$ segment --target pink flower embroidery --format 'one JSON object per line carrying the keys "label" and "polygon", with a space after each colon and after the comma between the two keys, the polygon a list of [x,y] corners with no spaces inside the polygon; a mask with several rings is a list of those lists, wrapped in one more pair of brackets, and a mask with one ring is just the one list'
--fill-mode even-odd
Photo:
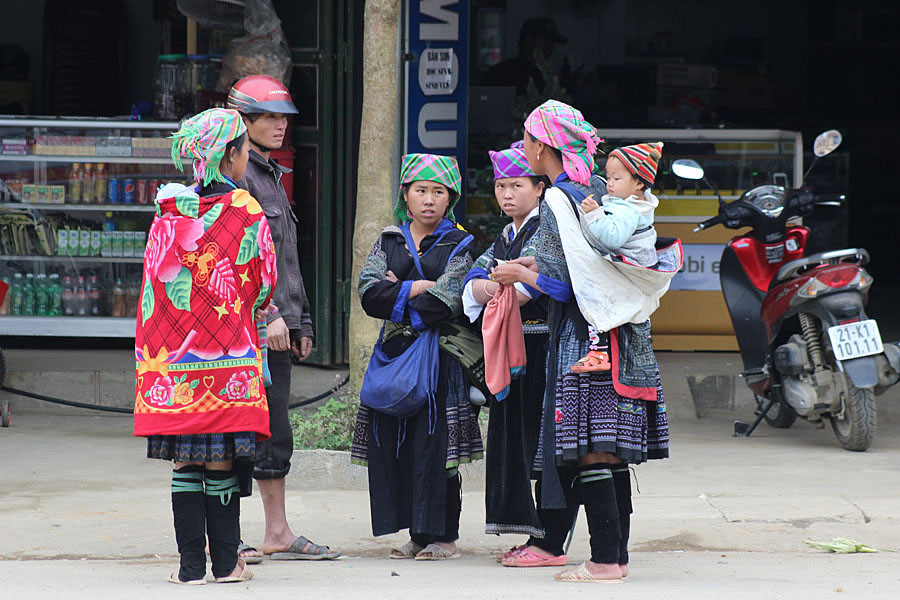
{"label": "pink flower embroidery", "polygon": [[162,377],[158,377],[149,390],[149,398],[151,403],[162,406],[172,405],[174,396],[175,390],[171,377],[166,376]]}
{"label": "pink flower embroidery", "polygon": [[232,400],[245,399],[249,396],[249,389],[250,379],[245,372],[237,372],[232,375],[225,388],[228,398]]}
{"label": "pink flower embroidery", "polygon": [[563,414],[561,410],[557,408],[556,410],[555,408],[555,423],[561,423],[563,420]]}
{"label": "pink flower embroidery", "polygon": [[260,258],[262,262],[262,280],[264,285],[273,286],[275,282],[277,269],[276,264],[276,260],[275,247],[267,220],[263,217],[260,221],[257,236],[257,241],[260,252]]}
{"label": "pink flower embroidery", "polygon": [[146,267],[150,276],[163,282],[173,281],[181,268],[181,262],[175,247],[175,242],[185,250],[193,251],[197,249],[197,240],[203,235],[204,225],[202,220],[182,216],[178,216],[167,213],[155,219],[149,231],[145,259]]}

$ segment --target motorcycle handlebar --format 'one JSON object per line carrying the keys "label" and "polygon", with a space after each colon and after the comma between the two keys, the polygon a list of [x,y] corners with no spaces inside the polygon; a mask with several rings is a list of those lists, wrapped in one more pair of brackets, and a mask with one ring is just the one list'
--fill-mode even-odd
{"label": "motorcycle handlebar", "polygon": [[725,221],[722,216],[717,215],[700,223],[695,227],[693,231],[697,232],[719,224]]}

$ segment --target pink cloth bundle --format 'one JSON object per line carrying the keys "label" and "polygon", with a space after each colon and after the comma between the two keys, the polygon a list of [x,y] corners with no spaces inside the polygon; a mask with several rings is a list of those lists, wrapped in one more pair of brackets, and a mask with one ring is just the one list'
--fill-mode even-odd
{"label": "pink cloth bundle", "polygon": [[497,400],[502,400],[509,394],[509,387],[512,377],[523,374],[527,362],[520,310],[515,288],[511,285],[501,285],[498,291],[485,307],[482,324],[482,330],[485,353],[485,376],[487,387]]}

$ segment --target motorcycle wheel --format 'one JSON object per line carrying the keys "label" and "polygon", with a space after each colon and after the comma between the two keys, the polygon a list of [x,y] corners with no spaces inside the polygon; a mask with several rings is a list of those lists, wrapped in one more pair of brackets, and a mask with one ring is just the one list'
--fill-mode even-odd
{"label": "motorcycle wheel", "polygon": [[[784,429],[790,428],[796,420],[797,416],[795,412],[780,402],[775,402],[766,413],[764,417],[767,424],[773,428]],[[762,410],[768,400],[756,394],[756,400],[758,404],[758,410]]]}
{"label": "motorcycle wheel", "polygon": [[841,446],[846,450],[862,452],[868,449],[874,440],[876,429],[876,404],[873,390],[856,388],[851,382],[847,380],[847,388],[848,392],[843,401],[841,415],[831,417],[832,428]]}

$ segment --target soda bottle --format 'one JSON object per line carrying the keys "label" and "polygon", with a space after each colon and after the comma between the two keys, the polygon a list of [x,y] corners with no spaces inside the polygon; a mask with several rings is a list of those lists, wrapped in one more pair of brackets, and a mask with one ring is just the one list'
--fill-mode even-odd
{"label": "soda bottle", "polygon": [[95,177],[93,164],[89,163],[86,163],[83,170],[81,192],[81,203],[93,203],[94,185],[94,181]]}
{"label": "soda bottle", "polygon": [[75,304],[74,287],[72,277],[68,275],[66,275],[63,280],[61,294],[62,308],[64,316],[72,316],[76,315]]}
{"label": "soda bottle", "polygon": [[48,291],[48,316],[61,316],[61,289],[58,274],[54,273],[49,276]]}
{"label": "soda bottle", "polygon": [[21,273],[16,272],[14,275],[13,281],[9,291],[12,295],[10,305],[10,313],[13,315],[22,315],[24,284],[24,279]]}
{"label": "soda bottle", "polygon": [[102,307],[102,290],[98,281],[97,275],[91,275],[88,285],[88,296],[91,316],[100,316],[103,314]]}
{"label": "soda bottle", "polygon": [[112,317],[124,317],[126,313],[125,300],[125,291],[122,280],[121,278],[117,278],[113,288],[113,298]]}
{"label": "soda bottle", "polygon": [[75,312],[75,316],[88,316],[88,306],[87,293],[84,276],[79,275],[77,281],[74,294]]}
{"label": "soda bottle", "polygon": [[107,199],[108,177],[105,164],[101,163],[97,164],[94,178],[93,199],[94,203],[105,203]]}
{"label": "soda bottle", "polygon": [[25,283],[23,287],[22,302],[22,310],[21,314],[30,316],[35,314],[35,291],[34,274],[31,273],[26,274]]}
{"label": "soda bottle", "polygon": [[35,314],[38,316],[47,316],[49,303],[48,292],[47,279],[45,274],[42,273],[37,275],[35,283]]}
{"label": "soda bottle", "polygon": [[68,182],[68,198],[70,203],[79,203],[81,200],[82,181],[83,175],[81,165],[78,163],[73,163]]}

